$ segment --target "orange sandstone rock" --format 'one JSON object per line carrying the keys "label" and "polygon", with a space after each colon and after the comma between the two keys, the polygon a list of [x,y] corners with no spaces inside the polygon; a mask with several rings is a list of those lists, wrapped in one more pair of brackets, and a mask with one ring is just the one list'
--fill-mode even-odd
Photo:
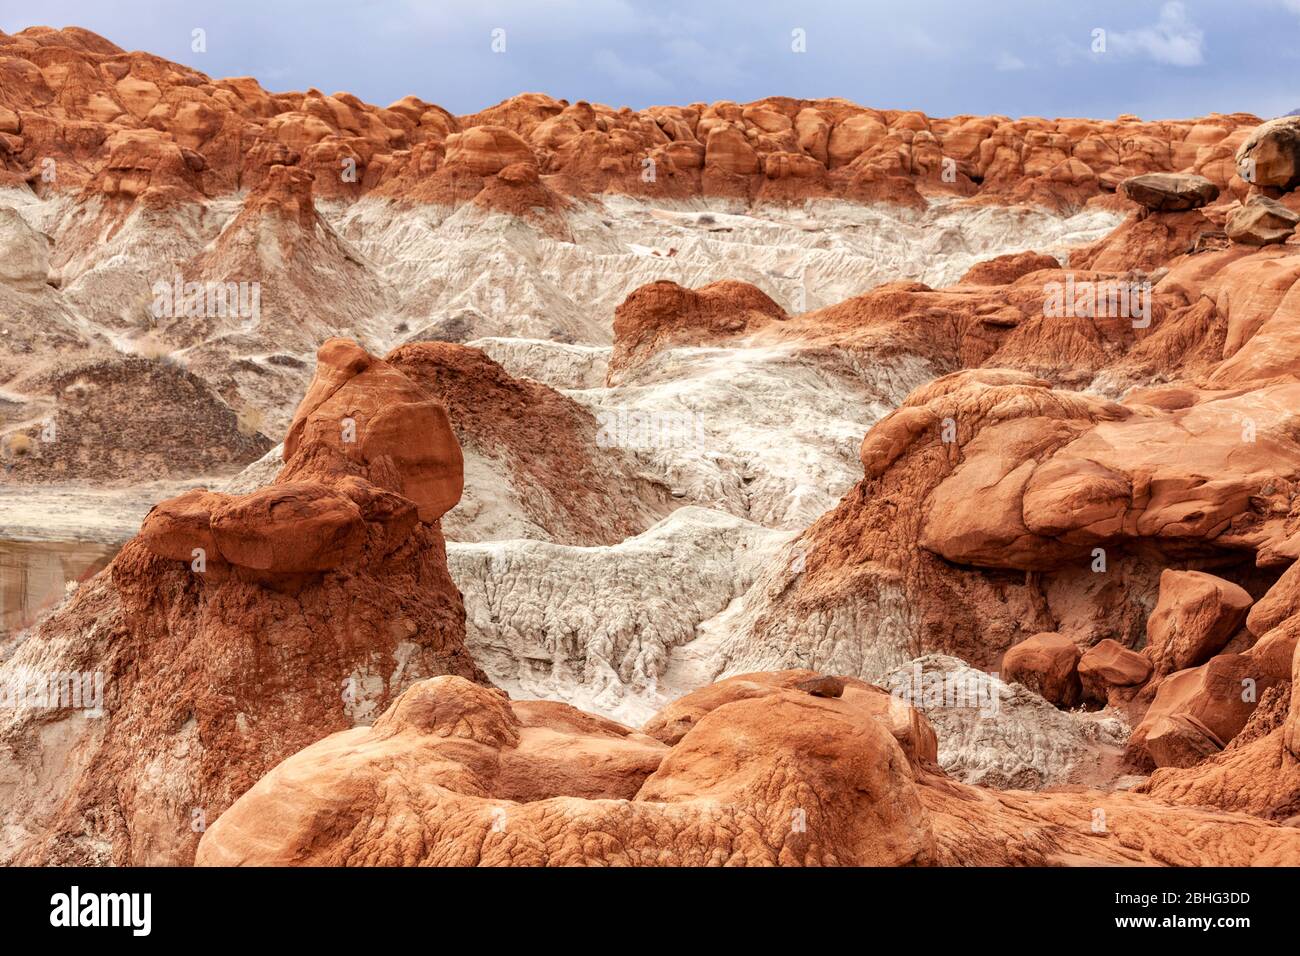
{"label": "orange sandstone rock", "polygon": [[1061,707],[1074,707],[1081,701],[1082,693],[1078,669],[1081,654],[1077,647],[1067,636],[1053,633],[1035,634],[1007,651],[1003,658],[1001,676],[1006,681],[1020,683]]}
{"label": "orange sandstone rock", "polygon": [[[819,698],[790,686],[810,678],[807,671],[747,675],[704,688],[679,712],[699,715],[667,744],[560,704],[517,701],[450,676],[412,686],[372,726],[334,734],[280,763],[206,830],[195,858],[199,865],[810,865],[1287,864],[1300,860],[1300,832],[1249,816],[1174,806],[1144,795],[1085,792],[1030,793],[986,791],[956,783],[928,768],[922,755],[908,752],[888,728],[894,711],[912,709],[879,690],[848,681],[842,698]],[[1091,825],[1099,808],[1106,816],[1104,832]],[[900,725],[927,725],[915,712]],[[573,833],[602,834],[601,839],[572,839]],[[673,718],[655,722],[661,729],[680,723]]]}
{"label": "orange sandstone rock", "polygon": [[1157,674],[1166,674],[1199,665],[1220,651],[1244,621],[1252,601],[1249,594],[1239,586],[1202,572],[1165,570],[1161,575],[1159,600],[1147,623],[1147,653]]}
{"label": "orange sandstone rock", "polygon": [[1107,703],[1111,687],[1130,687],[1144,683],[1151,674],[1152,666],[1150,661],[1141,654],[1127,648],[1112,639],[1104,639],[1081,654],[1077,670],[1085,697],[1098,702]]}

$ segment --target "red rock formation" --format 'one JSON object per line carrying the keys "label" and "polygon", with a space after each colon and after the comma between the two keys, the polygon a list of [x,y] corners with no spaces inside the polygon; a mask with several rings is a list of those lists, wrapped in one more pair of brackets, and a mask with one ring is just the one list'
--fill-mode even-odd
{"label": "red rock formation", "polygon": [[463,460],[444,406],[392,364],[371,357],[354,342],[333,338],[323,345],[318,355],[318,375],[295,414],[284,443],[286,466],[279,481],[317,473],[323,467],[367,478],[380,487],[402,495],[416,505],[421,523],[433,524],[460,499],[463,488]]}
{"label": "red rock formation", "polygon": [[[1163,734],[1181,747],[1158,749],[1151,755],[1167,757],[1142,789],[1164,800],[1189,805],[1208,805],[1249,812],[1269,818],[1294,821],[1300,813],[1300,712],[1293,689],[1300,678],[1300,655],[1296,639],[1300,627],[1300,564],[1292,564],[1271,589],[1252,607],[1246,625],[1255,642],[1244,654],[1217,656],[1202,668],[1174,675],[1185,686],[1194,681],[1204,682],[1214,667],[1222,677],[1217,696],[1191,700],[1175,710],[1180,687],[1164,693],[1159,712],[1153,703],[1145,730]],[[1209,739],[1213,721],[1193,723],[1191,719],[1208,710],[1217,721],[1218,739]],[[1230,738],[1219,751],[1225,734]]]}
{"label": "red rock formation", "polygon": [[[385,360],[448,409],[460,444],[468,451],[486,458],[492,471],[511,482],[523,514],[557,543],[613,544],[641,532],[671,511],[666,489],[638,476],[638,469],[622,449],[602,440],[602,423],[577,402],[542,384],[512,376],[479,349],[443,342],[419,342],[397,348]],[[466,514],[465,521],[473,521],[476,515]]]}
{"label": "red rock formation", "polygon": [[658,352],[674,347],[704,344],[751,333],[773,322],[786,320],[787,316],[784,310],[759,289],[747,283],[732,281],[715,282],[693,291],[670,281],[662,280],[638,288],[616,309],[614,319],[614,349],[610,361],[607,382],[612,385],[621,382],[633,368],[645,364]]}
{"label": "red rock formation", "polygon": [[159,504],[108,568],[36,629],[4,664],[6,678],[27,670],[101,674],[104,715],[98,720],[43,711],[21,713],[0,728],[0,776],[16,782],[6,807],[2,858],[33,863],[187,864],[204,827],[274,764],[327,734],[369,721],[413,681],[439,673],[486,680],[464,649],[463,604],[447,573],[439,518],[460,497],[461,455],[442,406],[396,369],[349,342],[333,339],[321,348],[317,376],[286,442],[286,463],[274,484],[248,495],[232,496],[198,490]]}
{"label": "red rock formation", "polygon": [[1180,255],[1201,250],[1202,244],[1219,232],[1220,228],[1199,209],[1184,212],[1145,216],[1133,216],[1097,243],[1073,252],[1070,257],[1071,266],[1103,273],[1151,273]]}
{"label": "red rock formation", "polygon": [[1144,684],[1151,675],[1152,667],[1148,658],[1125,647],[1114,640],[1107,638],[1094,645],[1081,655],[1077,669],[1085,698],[1101,703],[1109,702],[1112,688],[1126,689]]}
{"label": "red rock formation", "polygon": [[[940,370],[979,367],[1023,369],[1055,384],[1081,390],[1105,372],[1124,380],[1145,381],[1153,374],[1207,370],[1222,360],[1223,315],[1177,285],[1152,282],[1148,271],[1113,260],[1142,255],[1151,273],[1191,247],[1195,233],[1169,250],[1164,242],[1152,253],[1149,235],[1137,240],[1143,253],[1124,252],[1097,245],[1075,253],[1076,258],[1108,259],[1105,268],[1063,268],[1049,258],[987,263],[988,272],[975,271],[952,288],[934,289],[917,282],[888,282],[840,303],[783,319],[751,308],[742,322],[736,306],[721,310],[716,322],[697,318],[698,308],[665,283],[653,283],[629,295],[622,308],[623,321],[616,320],[616,348],[612,369],[655,330],[689,324],[693,333],[673,332],[665,341],[713,345],[745,339],[754,344],[796,345],[813,351],[828,348],[852,352],[862,361],[873,362],[905,355],[918,357]],[[1200,212],[1149,216],[1163,235],[1165,221],[1194,216],[1211,228]],[[1132,230],[1128,222],[1113,234],[1121,247]],[[654,302],[673,304],[656,310]]]}
{"label": "red rock formation", "polygon": [[200,202],[203,198],[199,174],[207,163],[199,153],[166,140],[159,133],[124,130],[108,137],[105,144],[109,155],[82,192],[83,199],[99,195],[128,205],[138,201],[145,205],[167,206],[179,202]]}
{"label": "red rock formation", "polygon": [[[1113,704],[1137,723],[1129,759],[1170,768],[1153,779],[1153,792],[1222,798],[1227,806],[1275,815],[1294,803],[1286,723],[1257,716],[1266,694],[1274,716],[1286,709],[1275,698],[1293,679],[1294,639],[1285,589],[1274,589],[1240,631],[1246,609],[1299,554],[1300,516],[1293,503],[1300,462],[1292,421],[1300,377],[1292,328],[1300,260],[1293,251],[1209,244],[1216,222],[1200,210],[1136,217],[1082,256],[1086,264],[1106,261],[1107,273],[1044,269],[998,287],[967,282],[943,291],[896,284],[772,327],[757,339],[838,345],[866,356],[923,355],[940,366],[979,366],[924,385],[870,431],[862,443],[863,481],[793,546],[803,558],[800,574],[773,569],[749,600],[741,627],[724,656],[746,668],[799,659],[814,666],[862,659],[864,675],[880,655],[945,652],[994,670],[1002,653],[1044,630],[1061,633],[1082,650],[1102,642],[1079,663],[1089,700]],[[1116,276],[1148,276],[1150,311],[1053,314],[1045,308],[1047,284]],[[1047,383],[1072,384],[1063,369],[1044,364],[1053,347],[1089,370],[1073,382],[1095,385],[1090,392],[1055,390]],[[1227,774],[1254,761],[1284,770],[1238,792],[1225,782]],[[1214,598],[1178,600],[1172,583],[1159,595],[1162,571],[1166,581],[1215,581]],[[1158,383],[1111,402],[1097,394],[1148,375]],[[862,626],[874,629],[871,640],[856,638]]]}
{"label": "red rock formation", "polygon": [[1245,619],[1252,600],[1249,594],[1239,586],[1203,572],[1166,570],[1161,574],[1159,600],[1147,623],[1147,651],[1157,674],[1165,674],[1201,664],[1222,649]]}
{"label": "red rock formation", "polygon": [[977,264],[967,271],[958,282],[962,285],[1004,285],[1009,284],[1024,276],[1043,270],[1056,270],[1061,266],[1055,257],[1032,252],[1023,252],[1004,255]]}
{"label": "red rock formation", "polygon": [[1217,807],[1236,812],[1245,812],[1295,825],[1300,813],[1300,759],[1287,744],[1287,709],[1291,695],[1285,685],[1279,685],[1263,696],[1247,724],[1222,751],[1190,767],[1165,766],[1158,768],[1140,789],[1165,802],[1198,807]]}
{"label": "red rock formation", "polygon": [[1254,195],[1248,200],[1247,204],[1231,214],[1226,222],[1226,234],[1231,241],[1258,246],[1286,242],[1300,223],[1300,215],[1278,202],[1263,195]]}
{"label": "red rock formation", "polygon": [[[529,863],[1297,863],[1296,828],[1267,825],[1300,813],[1300,649],[1300,429],[1300,259],[1289,229],[1298,200],[1295,123],[1235,114],[1185,122],[938,118],[829,100],[770,99],[635,111],[527,94],[463,118],[411,96],[379,109],[347,94],[267,93],[252,79],[217,80],[74,29],[0,34],[0,183],[73,196],[78,210],[53,254],[24,222],[14,286],[33,296],[58,283],[59,266],[133,223],[149,238],[164,206],[201,222],[208,201],[242,192],[240,212],[187,245],[186,278],[256,277],[264,255],[284,264],[291,281],[265,301],[274,322],[225,323],[226,316],[155,315],[199,371],[215,371],[208,344],[230,335],[256,351],[323,340],[314,301],[342,302],[359,323],[383,312],[384,289],[358,281],[358,253],[316,213],[316,200],[380,199],[508,211],[564,236],[570,199],[611,192],[668,200],[891,202],[919,206],[938,193],[973,203],[1029,202],[1060,212],[1091,206],[1133,213],[1113,234],[1059,262],[1030,252],[981,263],[950,289],[892,282],[830,307],[791,317],[753,285],[723,281],[693,291],[662,281],[637,289],[617,312],[610,384],[650,367],[664,348],[731,341],[847,356],[861,367],[904,359],[937,374],[864,436],[861,482],[798,539],[798,571],[783,557],[747,596],[718,656],[729,669],[847,661],[853,675],[747,674],[687,694],[637,732],[556,704],[511,702],[489,688],[463,648],[463,606],[447,574],[440,520],[462,498],[464,445],[505,465],[533,518],[563,541],[618,541],[665,503],[601,450],[594,418],[557,392],[510,376],[474,349],[423,342],[378,360],[354,343],[331,339],[285,439],[284,467],[272,485],[242,496],[200,490],[160,503],[112,565],[27,638],[0,668],[104,674],[106,715],[98,722],[19,713],[0,724],[0,780],[16,781],[0,827],[0,859],[28,862],[189,862],[205,822],[223,814],[199,848],[200,862]],[[1061,706],[1106,702],[1133,720],[1128,762],[1156,771],[1138,794],[985,792],[936,773],[937,740],[924,718],[859,679],[873,669],[936,650],[1024,683]],[[52,322],[45,341],[81,345],[74,324]],[[610,488],[628,489],[635,506],[602,514]],[[224,371],[216,391],[232,404],[241,380]],[[1104,811],[1103,833],[1079,824]]]}
{"label": "red rock formation", "polygon": [[1292,864],[1300,859],[1300,831],[1245,816],[1175,808],[1147,797],[1090,792],[1052,795],[986,792],[951,782],[934,768],[934,735],[924,717],[877,688],[846,678],[839,697],[817,696],[799,688],[813,673],[746,674],[702,689],[672,704],[640,733],[557,704],[513,703],[498,693],[450,676],[422,682],[399,698],[373,726],[338,733],[286,760],[237,801],[203,836],[195,861],[201,865],[901,865],[1042,865],[1054,863],[1203,864]]}
{"label": "red rock formation", "polygon": [[517,135],[504,127],[487,125],[470,127],[463,132],[450,134],[445,141],[445,163],[449,168],[461,167],[479,176],[495,175],[507,167],[519,163],[535,167],[536,161],[528,145]]}
{"label": "red rock formation", "polygon": [[1221,654],[1199,667],[1182,670],[1162,680],[1142,722],[1134,730],[1129,746],[1139,764],[1143,753],[1157,766],[1188,767],[1219,751],[1243,729],[1255,708],[1258,694],[1276,684],[1247,655]]}
{"label": "red rock formation", "polygon": [[1077,706],[1082,699],[1082,689],[1078,672],[1081,651],[1068,636],[1052,633],[1040,633],[1032,636],[1009,649],[1003,657],[1000,674],[1004,680],[1022,684],[1054,704],[1067,708]]}
{"label": "red rock formation", "polygon": [[[417,685],[370,728],[331,737],[288,761],[263,780],[204,836],[198,863],[305,863],[570,865],[597,862],[649,865],[903,863],[929,858],[932,844],[907,758],[891,733],[857,699],[869,690],[831,699],[785,690],[757,699],[739,697],[701,719],[672,747],[557,704],[540,714],[460,679],[444,678]],[[380,821],[405,817],[424,838],[405,842]],[[379,786],[380,781],[407,777],[426,781],[417,791]],[[597,774],[616,760],[631,767],[605,784]],[[574,829],[611,834],[614,840],[572,841]],[[324,833],[310,821],[329,821]],[[510,782],[528,781],[524,793]],[[379,831],[364,836],[371,820]]]}
{"label": "red rock formation", "polygon": [[[801,201],[815,196],[919,205],[922,192],[974,195],[997,201],[1033,202],[1060,209],[1117,201],[1107,192],[1134,173],[1188,171],[1243,194],[1248,186],[1236,177],[1234,155],[1259,120],[1243,114],[1214,115],[1195,121],[1098,121],[959,116],[940,120],[912,111],[866,109],[839,99],[803,100],[776,96],[745,105],[727,102],[634,111],[525,93],[474,115],[457,117],[412,95],[380,108],[345,93],[268,93],[249,77],[218,80],[147,54],[129,53],[84,30],[36,27],[0,37],[0,163],[9,182],[31,182],[37,189],[82,187],[127,199],[178,201],[256,186],[272,164],[298,165],[314,175],[314,195],[347,200],[369,192],[421,201],[493,203],[495,177],[517,163],[537,168],[547,192],[586,194],[613,191],[668,199],[706,194],[750,200]],[[42,178],[47,158],[56,162],[56,179]]]}
{"label": "red rock formation", "polygon": [[1300,123],[1295,116],[1286,116],[1262,124],[1250,133],[1238,148],[1235,158],[1239,166],[1249,166],[1250,182],[1261,186],[1290,190],[1300,186]]}
{"label": "red rock formation", "polygon": [[1202,176],[1170,173],[1149,173],[1123,180],[1119,185],[1119,191],[1127,198],[1150,210],[1162,212],[1179,212],[1199,208],[1212,202],[1219,196],[1219,189],[1214,183]]}

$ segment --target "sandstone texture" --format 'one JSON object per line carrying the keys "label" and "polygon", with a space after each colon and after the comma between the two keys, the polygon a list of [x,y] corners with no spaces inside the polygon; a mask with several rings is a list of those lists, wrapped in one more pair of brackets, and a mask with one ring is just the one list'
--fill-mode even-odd
{"label": "sandstone texture", "polygon": [[1226,224],[1226,234],[1231,240],[1245,244],[1261,246],[1286,242],[1300,223],[1300,215],[1279,202],[1262,195],[1251,196],[1246,205],[1231,213]]}
{"label": "sandstone texture", "polygon": [[[935,737],[924,717],[872,686],[848,681],[840,697],[819,696],[801,688],[808,671],[738,676],[682,699],[637,731],[553,705],[520,704],[457,677],[434,678],[408,689],[372,726],[335,734],[283,763],[242,797],[202,838],[196,860],[199,865],[732,865],[969,865],[1079,863],[1234,863],[1237,853],[1261,863],[1294,864],[1300,851],[1300,832],[1246,816],[1171,809],[1126,796],[1082,792],[1049,799],[1022,792],[981,792],[934,774]],[[1089,807],[1104,809],[1108,827],[1097,833]],[[1056,834],[1049,846],[1039,842],[1047,830]]]}

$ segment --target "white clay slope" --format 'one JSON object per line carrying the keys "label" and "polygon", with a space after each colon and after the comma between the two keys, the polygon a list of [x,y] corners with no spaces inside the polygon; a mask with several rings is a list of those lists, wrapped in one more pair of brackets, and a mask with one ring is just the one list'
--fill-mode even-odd
{"label": "white clay slope", "polygon": [[1092,210],[1065,219],[1029,207],[963,206],[940,200],[922,213],[891,205],[865,206],[829,201],[810,202],[795,208],[766,206],[740,214],[719,211],[718,204],[692,203],[667,209],[627,197],[606,197],[598,203],[578,205],[564,217],[568,235],[557,239],[514,217],[462,207],[449,215],[440,206],[402,207],[383,200],[364,199],[327,219],[376,267],[395,292],[406,335],[467,341],[485,337],[521,337],[591,344],[609,344],[613,311],[635,288],[665,278],[692,288],[725,278],[751,282],[793,314],[833,304],[887,281],[910,279],[938,286],[955,282],[972,264],[1005,253],[1032,249],[1051,253],[1102,237],[1120,221],[1116,214]]}
{"label": "white clay slope", "polygon": [[466,602],[467,647],[493,680],[516,697],[556,699],[632,724],[639,724],[679,694],[658,686],[671,649],[694,641],[698,626],[719,613],[750,586],[759,567],[789,535],[716,511],[686,506],[643,534],[609,547],[574,547],[531,540],[448,545],[448,567]]}
{"label": "white clay slope", "polygon": [[[321,267],[363,277],[358,298],[306,297],[289,334],[220,324],[178,353],[208,376],[230,365],[240,397],[266,410],[269,433],[284,423],[313,366],[309,339],[348,330],[377,353],[408,340],[449,339],[479,346],[512,373],[554,386],[589,409],[640,477],[666,487],[680,508],[638,536],[602,548],[569,546],[533,512],[495,449],[466,448],[466,497],[444,520],[450,569],[466,601],[470,649],[492,679],[515,696],[558,699],[635,725],[673,698],[722,675],[782,667],[807,667],[879,681],[911,661],[915,626],[898,585],[882,574],[851,604],[820,618],[765,618],[770,600],[802,572],[793,536],[837,503],[862,475],[857,449],[870,426],[938,371],[911,355],[871,364],[790,347],[746,343],[667,349],[613,388],[605,386],[614,309],[633,289],[659,278],[695,287],[726,278],[752,282],[792,313],[828,306],[886,281],[912,279],[936,286],[951,283],[976,262],[1025,249],[1057,253],[1105,234],[1119,221],[1112,213],[1088,212],[1066,219],[1028,208],[937,203],[924,212],[829,202],[731,212],[716,202],[667,208],[624,197],[606,197],[565,214],[563,235],[548,235],[528,222],[474,208],[405,207],[370,198],[347,207],[318,206],[328,230],[310,239],[333,257]],[[0,238],[22,258],[5,294],[40,297],[43,309],[83,339],[129,351],[138,342],[140,290],[214,244],[239,210],[235,200],[177,212],[165,223],[149,212],[132,218],[111,238],[97,234],[93,209],[28,199]],[[1014,698],[1010,723],[980,728],[947,713],[935,717],[949,741],[940,757],[955,774],[995,785],[1040,786],[1067,779],[1100,738],[1068,717],[1047,728],[1048,745],[1014,756],[1042,712]],[[310,291],[313,276],[300,264],[259,253],[257,281]],[[266,483],[281,464],[277,448],[225,487],[245,491]],[[49,256],[65,288],[37,287],[41,230],[55,238]],[[644,445],[635,425],[664,418],[690,426],[658,432],[659,440]],[[273,348],[302,365],[269,362]]]}

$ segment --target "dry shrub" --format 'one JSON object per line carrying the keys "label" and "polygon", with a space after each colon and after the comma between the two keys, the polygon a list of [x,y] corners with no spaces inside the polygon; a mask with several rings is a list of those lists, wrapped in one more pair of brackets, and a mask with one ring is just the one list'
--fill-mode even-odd
{"label": "dry shrub", "polygon": [[34,444],[32,437],[20,432],[14,432],[4,437],[3,447],[6,457],[17,458],[27,457],[31,452]]}
{"label": "dry shrub", "polygon": [[171,357],[172,349],[158,338],[151,335],[138,340],[135,346],[136,353],[142,357],[154,361],[166,361]]}
{"label": "dry shrub", "polygon": [[259,408],[249,405],[244,405],[237,411],[237,427],[241,434],[252,436],[260,433],[265,423],[265,413]]}

